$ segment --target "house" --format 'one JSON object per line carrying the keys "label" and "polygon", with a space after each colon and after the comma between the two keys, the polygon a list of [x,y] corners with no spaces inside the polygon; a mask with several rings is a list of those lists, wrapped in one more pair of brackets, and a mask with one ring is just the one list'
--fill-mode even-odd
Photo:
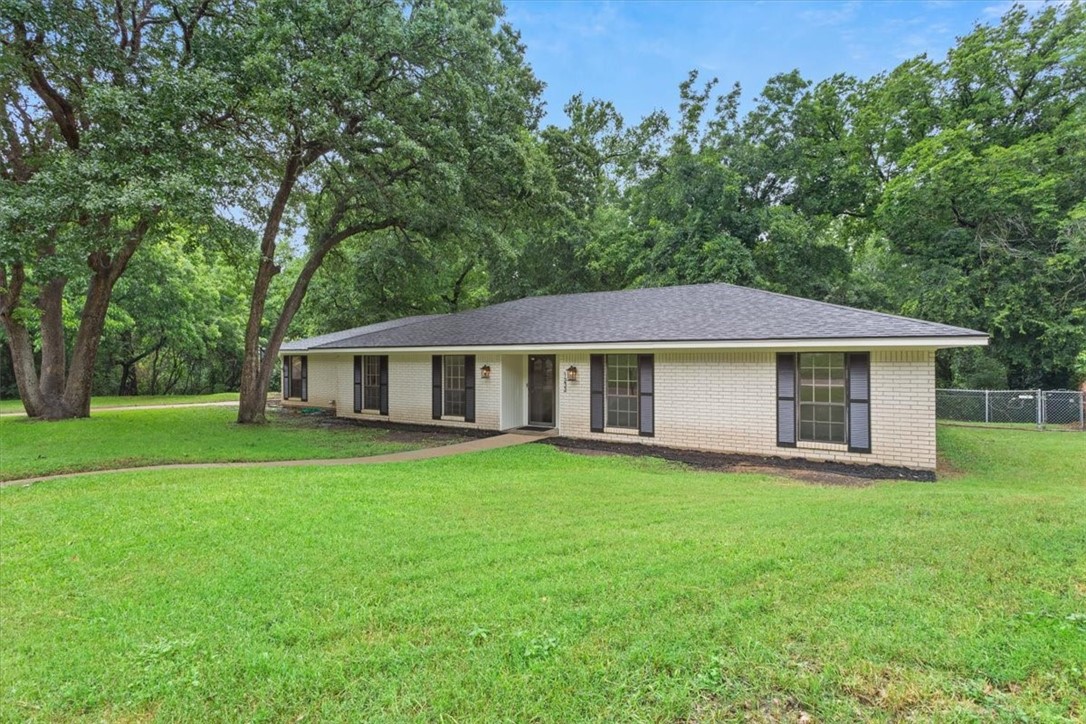
{"label": "house", "polygon": [[978,331],[809,300],[728,284],[707,284],[527,298],[454,314],[409,317],[290,342],[282,348],[284,405],[331,407],[341,417],[504,430],[526,426],[556,428],[561,436],[596,440],[641,442],[692,449],[934,469],[936,463],[934,363],[936,349],[987,344],[987,335]]}

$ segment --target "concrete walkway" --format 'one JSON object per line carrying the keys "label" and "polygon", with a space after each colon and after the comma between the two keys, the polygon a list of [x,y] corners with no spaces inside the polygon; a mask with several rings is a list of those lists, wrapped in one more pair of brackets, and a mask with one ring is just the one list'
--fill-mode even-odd
{"label": "concrete walkway", "polygon": [[[215,402],[175,403],[145,405],[111,406],[91,407],[91,415],[97,412],[110,411],[120,411],[166,409],[198,407],[235,407],[239,404],[238,401],[221,401]],[[25,417],[27,413],[23,412],[18,412],[0,413],[0,417]]]}
{"label": "concrete walkway", "polygon": [[57,474],[28,478],[0,481],[0,487],[23,486],[40,482],[108,473],[115,473],[172,470],[213,469],[278,468],[313,466],[340,466],[408,462],[503,448],[527,443],[538,440],[544,436],[528,433],[508,433],[490,437],[480,438],[454,444],[372,456],[347,458],[332,458],[272,461],[187,463],[164,464]]}

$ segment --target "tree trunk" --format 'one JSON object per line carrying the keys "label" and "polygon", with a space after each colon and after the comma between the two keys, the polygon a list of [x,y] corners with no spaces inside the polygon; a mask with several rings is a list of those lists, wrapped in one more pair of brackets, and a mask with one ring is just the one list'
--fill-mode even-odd
{"label": "tree trunk", "polygon": [[[104,252],[93,253],[88,259],[92,273],[69,366],[65,364],[65,342],[62,311],[63,291],[68,280],[57,277],[42,285],[37,302],[40,313],[42,360],[40,376],[35,368],[33,349],[29,332],[16,314],[26,273],[20,265],[13,266],[9,288],[0,301],[0,318],[6,330],[18,387],[28,416],[50,420],[89,417],[94,366],[113,288],[150,226],[149,220],[140,220],[122,247],[112,258]],[[0,282],[8,282],[4,274]]]}
{"label": "tree trunk", "polygon": [[[257,346],[256,353],[250,357],[250,347],[247,333],[246,354],[243,365],[241,395],[239,407],[239,422],[263,422],[271,376],[288,329],[304,298],[311,280],[329,252],[345,239],[360,233],[386,228],[397,225],[392,219],[369,224],[358,225],[325,235],[310,255],[298,276],[269,336],[262,357]],[[268,283],[265,283],[259,305],[262,316],[265,306]],[[256,293],[261,278],[258,271],[258,286],[254,288],[253,308],[257,305]],[[246,385],[246,372],[252,375],[251,385]],[[332,225],[336,223],[342,215],[334,215]],[[242,414],[253,415],[252,419],[243,419]]]}
{"label": "tree trunk", "polygon": [[270,207],[261,242],[261,255],[250,300],[250,311],[246,326],[243,362],[239,391],[239,406],[237,422],[242,423],[262,423],[266,421],[265,412],[269,376],[263,369],[260,340],[268,291],[272,280],[280,270],[275,261],[277,239],[281,224],[291,193],[305,165],[300,146],[300,140],[296,139],[294,146],[288,158],[275,196]]}
{"label": "tree trunk", "polygon": [[267,295],[272,279],[278,271],[271,259],[265,256],[261,259],[255,280],[250,305],[250,312],[246,330],[241,382],[239,388],[239,408],[237,422],[242,423],[262,423],[266,421],[265,414],[267,387],[269,379],[263,370],[263,361],[261,357],[260,338]]}

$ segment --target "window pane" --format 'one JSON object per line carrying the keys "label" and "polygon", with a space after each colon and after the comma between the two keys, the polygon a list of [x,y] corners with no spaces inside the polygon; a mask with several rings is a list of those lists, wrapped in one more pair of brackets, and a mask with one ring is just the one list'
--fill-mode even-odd
{"label": "window pane", "polygon": [[846,439],[845,355],[841,353],[804,353],[799,355],[800,381],[799,400],[800,440],[822,442],[844,443]]}
{"label": "window pane", "polygon": [[637,355],[606,355],[606,405],[607,415],[606,426],[613,427],[638,428],[637,412],[638,408]]}
{"label": "window pane", "polygon": [[465,359],[463,355],[454,356],[448,355],[443,357],[444,373],[443,378],[444,415],[453,416],[464,416],[466,412],[465,371]]}
{"label": "window pane", "polygon": [[363,409],[372,410],[378,410],[380,407],[380,357],[376,356],[365,356],[363,364]]}
{"label": "window pane", "polygon": [[291,356],[290,381],[290,396],[294,398],[300,398],[302,391],[302,356]]}

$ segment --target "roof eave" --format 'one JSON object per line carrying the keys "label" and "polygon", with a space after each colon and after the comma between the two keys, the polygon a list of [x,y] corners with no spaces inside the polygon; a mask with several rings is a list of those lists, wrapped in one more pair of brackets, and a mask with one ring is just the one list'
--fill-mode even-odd
{"label": "roof eave", "polygon": [[520,353],[557,351],[694,350],[771,349],[786,350],[823,349],[839,350],[884,348],[911,349],[937,349],[988,345],[989,339],[986,334],[970,335],[945,335],[906,337],[787,338],[752,340],[631,341],[486,345],[436,345],[414,346],[332,347],[326,345],[307,349],[282,349],[280,353],[295,352],[338,354],[430,353],[451,350],[503,353]]}

